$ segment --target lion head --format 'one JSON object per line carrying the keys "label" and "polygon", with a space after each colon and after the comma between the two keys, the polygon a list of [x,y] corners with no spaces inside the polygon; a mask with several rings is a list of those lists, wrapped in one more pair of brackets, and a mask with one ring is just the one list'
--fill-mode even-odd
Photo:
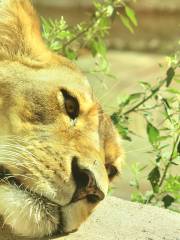
{"label": "lion head", "polygon": [[98,203],[106,196],[110,181],[120,170],[123,153],[119,137],[109,117],[104,113],[93,92],[86,78],[75,65],[68,60],[48,50],[42,40],[38,18],[29,0],[0,0],[0,135],[0,216],[4,219],[4,223],[12,228],[15,234],[30,237],[41,237],[48,236],[55,237],[70,233],[78,229],[81,223],[87,218]]}

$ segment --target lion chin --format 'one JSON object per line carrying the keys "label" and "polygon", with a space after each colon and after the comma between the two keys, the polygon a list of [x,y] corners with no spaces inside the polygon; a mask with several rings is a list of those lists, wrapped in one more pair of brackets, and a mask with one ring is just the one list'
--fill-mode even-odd
{"label": "lion chin", "polygon": [[39,20],[29,0],[0,0],[0,126],[0,216],[3,220],[5,225],[11,227],[15,235],[40,238],[46,236],[56,237],[65,235],[77,230],[97,205],[107,194],[110,181],[120,172],[123,156],[123,152],[119,136],[110,119],[103,111],[92,91],[87,79],[74,64],[67,59],[48,50],[41,37]]}

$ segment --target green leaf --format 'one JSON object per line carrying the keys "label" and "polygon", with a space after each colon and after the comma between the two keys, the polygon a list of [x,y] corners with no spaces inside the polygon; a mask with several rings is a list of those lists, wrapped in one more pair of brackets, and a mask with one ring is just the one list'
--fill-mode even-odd
{"label": "green leaf", "polygon": [[116,125],[119,133],[122,137],[124,139],[130,141],[132,140],[130,136],[129,135],[129,129],[125,126],[124,126],[120,123],[119,123]]}
{"label": "green leaf", "polygon": [[178,89],[173,88],[169,88],[168,90],[167,88],[167,91],[173,94],[177,94],[180,95],[180,90]]}
{"label": "green leaf", "polygon": [[75,53],[76,52],[69,48],[66,48],[65,51],[65,53],[68,59],[69,58],[70,60],[74,60],[77,59],[77,54]]}
{"label": "green leaf", "polygon": [[57,34],[57,38],[61,40],[65,39],[69,39],[68,38],[70,34],[69,31],[65,31],[63,30]]}
{"label": "green leaf", "polygon": [[97,40],[93,40],[90,45],[91,51],[94,57],[95,56],[98,54],[103,55],[101,56],[106,57],[107,50],[106,47],[105,42],[100,39],[95,39]]}
{"label": "green leaf", "polygon": [[150,173],[149,172],[148,179],[150,182],[155,193],[156,191],[157,193],[158,187],[157,189],[160,178],[160,171],[158,166],[155,167],[155,169],[154,167]]}
{"label": "green leaf", "polygon": [[172,81],[175,74],[175,72],[173,68],[172,67],[168,69],[166,75],[167,73],[166,82],[166,86],[169,87]]}
{"label": "green leaf", "polygon": [[162,100],[165,105],[168,109],[171,109],[171,107],[167,99],[166,98],[162,98]]}
{"label": "green leaf", "polygon": [[147,165],[143,166],[139,169],[140,172],[145,170],[147,167]]}
{"label": "green leaf", "polygon": [[129,135],[129,130],[128,128],[122,120],[120,116],[119,117],[118,113],[113,113],[111,116],[111,118],[117,129],[119,133],[122,137],[122,138],[126,140],[131,141],[131,137]]}
{"label": "green leaf", "polygon": [[139,184],[137,180],[135,179],[134,179],[130,181],[130,185],[131,187],[135,187],[137,190],[139,188]]}
{"label": "green leaf", "polygon": [[175,78],[175,80],[174,78],[175,82],[179,84],[180,83],[180,79],[178,78],[179,79]]}
{"label": "green leaf", "polygon": [[114,113],[111,115],[111,119],[116,126],[120,120],[118,113]]}
{"label": "green leaf", "polygon": [[177,151],[180,155],[180,141],[177,145]]}
{"label": "green leaf", "polygon": [[159,163],[161,160],[161,156],[157,156],[156,159],[156,163]]}
{"label": "green leaf", "polygon": [[[166,145],[161,145],[163,146],[159,147],[159,150],[165,149],[165,148],[169,147],[169,144],[164,144]],[[171,137],[171,136],[170,135],[170,137]]]}
{"label": "green leaf", "polygon": [[178,166],[179,164],[175,162],[171,162],[172,165]]}
{"label": "green leaf", "polygon": [[175,195],[180,193],[180,176],[174,176],[170,175],[166,180],[163,188],[163,192],[173,193],[174,197]]}
{"label": "green leaf", "polygon": [[54,51],[59,51],[61,48],[61,46],[59,41],[53,41],[52,43],[51,41],[50,48]]}
{"label": "green leaf", "polygon": [[133,27],[131,25],[129,18],[124,15],[123,16],[121,13],[120,18],[124,26],[132,33],[134,33]]}
{"label": "green leaf", "polygon": [[165,141],[170,138],[172,138],[172,137],[168,135],[166,136],[160,136],[158,139],[158,141]]}
{"label": "green leaf", "polygon": [[149,122],[147,122],[147,132],[149,140],[149,141],[152,145],[156,143],[158,141],[160,134],[159,135],[159,130]]}
{"label": "green leaf", "polygon": [[51,27],[51,25],[48,20],[47,20],[43,17],[41,17],[42,25],[44,31],[50,31]]}
{"label": "green leaf", "polygon": [[140,92],[138,93],[133,93],[135,94],[121,96],[121,98],[119,98],[120,103],[119,104],[120,107],[124,107],[128,105],[130,102],[135,101],[144,95],[145,94]]}
{"label": "green leaf", "polygon": [[173,202],[175,202],[175,198],[168,194],[165,196],[164,196],[162,200],[164,204],[164,207],[167,208],[172,205]]}
{"label": "green leaf", "polygon": [[147,89],[151,89],[151,84],[147,82],[141,81],[140,83],[143,88]]}
{"label": "green leaf", "polygon": [[139,92],[141,93],[135,93],[130,95],[129,97],[129,101],[132,101],[138,99],[143,95],[145,94],[143,93]]}
{"label": "green leaf", "polygon": [[131,201],[136,202],[143,203],[144,205],[145,201],[143,194],[140,192],[135,192],[131,194]]}
{"label": "green leaf", "polygon": [[138,24],[136,16],[134,10],[127,6],[126,5],[125,10],[126,14],[130,20],[133,24],[134,26],[138,26]]}
{"label": "green leaf", "polygon": [[110,6],[107,6],[106,13],[107,11],[107,17],[113,16],[112,15],[114,11],[114,9],[112,5],[108,5]]}
{"label": "green leaf", "polygon": [[118,100],[119,104],[120,107],[124,107],[129,104],[129,100],[130,96],[128,95],[124,95],[120,96]]}

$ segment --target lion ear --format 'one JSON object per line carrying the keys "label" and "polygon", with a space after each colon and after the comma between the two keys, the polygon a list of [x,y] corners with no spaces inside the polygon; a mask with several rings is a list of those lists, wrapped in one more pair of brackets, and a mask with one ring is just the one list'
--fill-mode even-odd
{"label": "lion ear", "polygon": [[18,57],[24,58],[27,57],[34,59],[42,58],[42,53],[48,55],[49,53],[43,41],[41,36],[39,20],[35,11],[30,1],[28,0],[0,0],[0,60],[8,59],[9,60],[17,60]]}
{"label": "lion ear", "polygon": [[104,112],[101,117],[101,122],[100,124],[101,128],[101,133],[103,136],[103,140],[105,156],[105,167],[106,167],[109,178],[111,180],[121,172],[122,164],[124,160],[124,153],[121,141],[121,139],[109,116],[107,116]]}

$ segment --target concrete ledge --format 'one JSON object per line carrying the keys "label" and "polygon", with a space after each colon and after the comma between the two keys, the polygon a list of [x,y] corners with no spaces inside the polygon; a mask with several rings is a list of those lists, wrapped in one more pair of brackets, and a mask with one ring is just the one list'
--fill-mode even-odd
{"label": "concrete ledge", "polygon": [[[118,198],[112,197],[107,197],[97,208],[96,210],[84,225],[82,225],[78,232],[66,237],[58,239],[65,240],[130,240],[180,240],[180,215],[176,213],[156,207],[142,205],[122,200]],[[23,238],[15,237],[9,232],[7,228],[3,228],[3,230],[0,230],[0,240],[26,240]]]}

